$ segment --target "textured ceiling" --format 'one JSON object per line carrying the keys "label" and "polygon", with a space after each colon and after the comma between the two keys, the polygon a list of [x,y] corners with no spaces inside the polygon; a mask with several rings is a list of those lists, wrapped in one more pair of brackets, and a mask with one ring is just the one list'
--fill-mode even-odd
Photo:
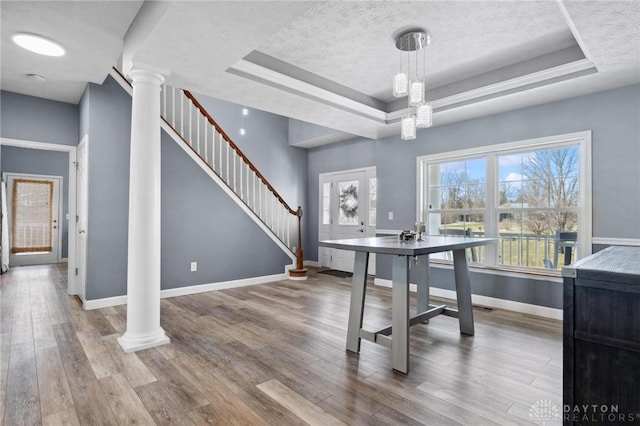
{"label": "textured ceiling", "polygon": [[[123,38],[143,1],[127,1],[117,2],[107,1],[73,2],[48,1],[42,2],[2,0],[0,4],[1,26],[1,72],[2,76],[1,85],[2,90],[10,91],[73,103],[78,103],[88,82],[102,83],[112,66],[115,65],[122,51]],[[35,33],[52,39],[65,46],[66,56],[57,58],[40,56],[24,50],[13,43],[10,37],[17,32]],[[41,75],[48,80],[44,83],[34,81],[26,76],[32,72]]]}
{"label": "textured ceiling", "polygon": [[401,54],[395,47],[395,35],[401,29],[417,27],[427,29],[432,41],[427,51],[429,87],[437,87],[576,44],[554,1],[494,2],[333,2],[309,12],[259,46],[257,50],[298,67],[376,98],[388,101],[392,99],[390,77],[398,71]]}
{"label": "textured ceiling", "polygon": [[600,71],[627,69],[637,67],[640,62],[640,0],[622,2],[594,1],[579,2],[575,1],[564,2],[563,5],[567,10],[570,20],[575,27],[586,52]]}
{"label": "textured ceiling", "polygon": [[[297,141],[298,146],[310,146],[355,136],[378,138],[398,133],[398,121],[407,103],[391,98],[391,79],[399,67],[400,56],[394,45],[394,35],[405,28],[424,27],[433,39],[427,51],[428,97],[434,104],[434,126],[640,82],[640,2],[634,1],[394,1],[203,1],[147,2],[141,10],[142,1],[5,1],[1,1],[2,37],[2,89],[69,102],[78,102],[87,82],[101,83],[111,67],[121,60],[133,66],[165,70],[168,83],[210,96],[334,129],[319,140]],[[42,58],[17,48],[9,39],[15,31],[34,31],[63,43],[69,54],[62,58]],[[40,84],[25,78],[25,73],[40,73],[49,80]]]}

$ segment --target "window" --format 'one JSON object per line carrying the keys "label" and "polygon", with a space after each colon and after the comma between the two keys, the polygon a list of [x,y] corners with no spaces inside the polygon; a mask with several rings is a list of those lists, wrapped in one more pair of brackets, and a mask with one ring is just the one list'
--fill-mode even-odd
{"label": "window", "polygon": [[331,223],[330,210],[330,202],[331,186],[331,182],[326,182],[322,184],[322,225],[328,225]]}
{"label": "window", "polygon": [[[486,266],[504,269],[559,271],[567,263],[591,253],[590,152],[590,132],[489,146],[470,150],[418,157],[419,192],[418,213],[420,220],[427,221],[429,235],[451,235],[482,236],[497,238],[499,244],[485,246],[473,253],[473,261]],[[442,254],[439,259],[448,259]]]}
{"label": "window", "polygon": [[369,178],[369,226],[376,226],[377,206],[377,178],[373,177],[374,178]]}

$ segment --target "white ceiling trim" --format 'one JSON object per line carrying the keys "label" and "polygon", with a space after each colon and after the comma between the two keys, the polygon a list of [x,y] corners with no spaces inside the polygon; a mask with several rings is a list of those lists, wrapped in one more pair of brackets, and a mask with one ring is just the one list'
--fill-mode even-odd
{"label": "white ceiling trim", "polygon": [[452,105],[470,101],[474,99],[487,97],[520,88],[565,76],[594,68],[593,63],[587,59],[584,59],[572,62],[504,81],[448,97],[432,101],[432,105],[434,109],[447,107]]}
{"label": "white ceiling trim", "polygon": [[582,51],[585,57],[591,61],[592,57],[586,44],[578,31],[576,26],[573,21],[562,0],[555,0],[560,12],[564,19],[578,45]]}
{"label": "white ceiling trim", "polygon": [[245,60],[241,60],[228,69],[227,71],[237,75],[270,85],[304,97],[324,103],[371,119],[382,124],[386,124],[386,113],[380,110],[327,90],[291,77],[265,67],[250,62]]}
{"label": "white ceiling trim", "polygon": [[[382,124],[391,124],[407,114],[407,108],[394,111],[388,113],[327,90],[286,75],[268,68],[245,60],[241,60],[230,68],[228,72],[282,89],[294,94],[307,98],[357,114]],[[436,100],[431,101],[434,110],[445,108],[463,103],[469,103],[475,100],[485,100],[489,98],[495,98],[507,93],[511,94],[515,90],[521,88],[525,90],[533,85],[539,85],[547,81],[554,81],[559,78],[589,70],[595,70],[593,63],[587,59],[582,59],[507,80]]]}

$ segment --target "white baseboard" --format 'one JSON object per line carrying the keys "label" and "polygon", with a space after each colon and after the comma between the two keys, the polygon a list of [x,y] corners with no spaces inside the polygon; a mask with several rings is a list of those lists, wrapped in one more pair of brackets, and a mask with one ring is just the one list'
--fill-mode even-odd
{"label": "white baseboard", "polygon": [[254,285],[267,283],[287,279],[287,274],[274,274],[276,275],[263,276],[237,280],[206,284],[191,286],[181,287],[170,289],[161,290],[161,298],[167,298],[205,292]]}
{"label": "white baseboard", "polygon": [[319,267],[320,267],[320,263],[317,261],[305,260],[304,262],[304,266]]}
{"label": "white baseboard", "polygon": [[[508,300],[473,294],[472,295],[472,303],[476,305],[506,310],[549,318],[559,320],[563,320],[563,310]],[[443,289],[435,287],[430,287],[430,295],[449,299],[456,300],[456,292],[451,290]],[[375,277],[374,284],[384,287],[392,287],[392,281]],[[416,284],[410,284],[410,291],[417,292]]]}
{"label": "white baseboard", "polygon": [[[212,291],[261,284],[287,279],[287,274],[277,274],[271,275],[244,279],[197,285],[161,290],[161,298],[167,298]],[[91,300],[84,301],[84,310],[90,310],[114,306],[123,305],[127,304],[127,295]]]}
{"label": "white baseboard", "polygon": [[127,295],[118,296],[106,298],[90,300],[86,300],[82,303],[85,310],[90,310],[104,308],[114,306],[123,305],[127,303]]}
{"label": "white baseboard", "polygon": [[60,263],[68,263],[68,259],[69,258],[65,257],[60,259]]}

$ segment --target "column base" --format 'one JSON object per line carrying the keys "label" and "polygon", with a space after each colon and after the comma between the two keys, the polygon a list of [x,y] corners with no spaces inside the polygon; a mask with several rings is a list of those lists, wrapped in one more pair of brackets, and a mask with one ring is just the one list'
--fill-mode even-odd
{"label": "column base", "polygon": [[117,339],[118,342],[124,351],[128,353],[146,349],[170,343],[170,339],[165,335],[164,331],[161,327],[158,332],[152,335],[138,336],[131,336],[131,334],[127,332],[122,336]]}

